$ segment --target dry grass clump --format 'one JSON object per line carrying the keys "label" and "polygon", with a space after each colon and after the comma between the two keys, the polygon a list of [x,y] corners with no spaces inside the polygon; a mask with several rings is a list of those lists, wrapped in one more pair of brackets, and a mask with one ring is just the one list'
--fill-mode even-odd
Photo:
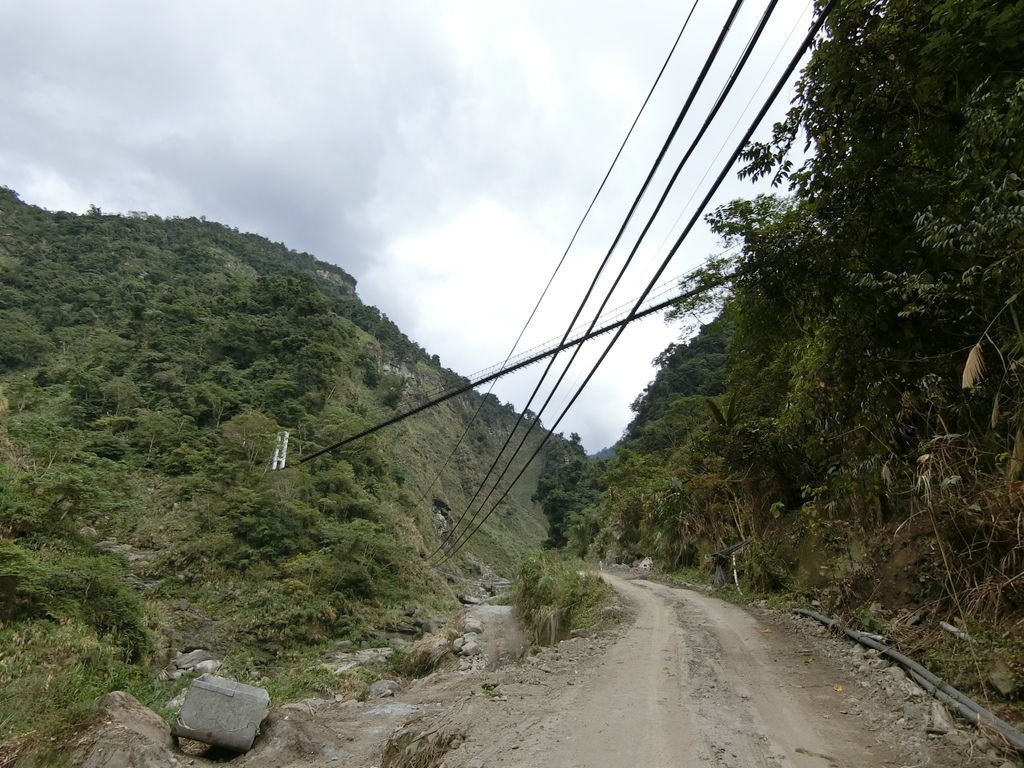
{"label": "dry grass clump", "polygon": [[417,720],[403,727],[390,736],[384,749],[381,761],[381,768],[437,768],[444,760],[447,753],[462,743],[464,736],[461,732]]}

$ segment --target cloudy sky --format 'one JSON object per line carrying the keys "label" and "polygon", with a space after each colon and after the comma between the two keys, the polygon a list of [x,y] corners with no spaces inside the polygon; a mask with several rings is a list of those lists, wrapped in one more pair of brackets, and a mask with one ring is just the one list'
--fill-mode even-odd
{"label": "cloudy sky", "polygon": [[[197,2],[0,0],[0,184],[14,188],[26,201],[54,210],[146,211],[166,216],[203,215],[335,262],[357,277],[362,300],[377,306],[446,365],[466,375],[504,359],[543,288],[675,39],[692,2],[545,0],[448,0],[370,3],[345,0],[287,3],[208,0]],[[634,196],[729,10],[725,0],[702,0],[665,77],[520,348],[544,342],[562,333]],[[703,193],[702,180],[722,146],[736,142],[734,127],[753,97],[752,115],[808,26],[808,0],[782,0],[747,73],[654,226],[609,306],[623,305],[639,294]],[[630,419],[629,405],[654,374],[651,361],[682,330],[651,317],[628,330],[559,431],[578,431],[592,452],[614,442]],[[674,166],[738,56],[767,1],[749,0],[668,163]],[[664,276],[681,274],[720,246],[703,230],[688,241]],[[498,383],[496,395],[522,408],[542,368],[536,367]],[[758,190],[734,181],[720,192],[718,202]],[[595,346],[565,380],[577,382],[601,349]],[[611,261],[613,275],[629,250],[621,247]],[[555,394],[551,413],[569,396]]]}

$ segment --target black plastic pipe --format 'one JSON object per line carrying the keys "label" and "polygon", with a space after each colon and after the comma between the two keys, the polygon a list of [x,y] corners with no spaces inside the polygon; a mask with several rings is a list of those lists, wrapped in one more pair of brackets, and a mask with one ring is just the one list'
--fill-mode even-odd
{"label": "black plastic pipe", "polygon": [[988,710],[981,706],[910,658],[875,640],[864,633],[842,626],[837,622],[810,609],[794,609],[794,613],[814,619],[828,627],[842,632],[860,644],[879,651],[881,655],[896,663],[906,671],[911,678],[938,699],[954,708],[960,715],[977,726],[983,726],[996,732],[1011,746],[1024,755],[1024,733],[999,718]]}

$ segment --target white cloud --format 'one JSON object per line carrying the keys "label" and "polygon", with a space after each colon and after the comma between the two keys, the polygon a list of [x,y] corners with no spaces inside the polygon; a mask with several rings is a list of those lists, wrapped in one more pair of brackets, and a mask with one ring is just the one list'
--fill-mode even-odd
{"label": "white cloud", "polygon": [[[64,209],[144,210],[165,215],[204,215],[335,261],[359,278],[361,292],[426,348],[465,373],[503,358],[553,268],[670,46],[686,9],[652,0],[631,4],[566,2],[480,3],[475,1],[366,3],[181,2],[160,4],[105,0],[84,4],[41,0],[0,5],[0,180],[34,203]],[[561,333],[647,168],[726,10],[721,4],[701,4],[687,38],[530,332],[525,347]],[[629,418],[628,406],[653,374],[649,362],[675,334],[654,318],[628,332],[562,428],[580,432],[591,450],[614,441]],[[688,191],[676,195],[634,266],[649,274]],[[807,0],[784,0],[766,49],[780,46]],[[522,405],[540,370],[533,368],[497,386],[499,395]],[[705,233],[668,273],[679,272],[715,246]],[[618,305],[640,292],[647,275],[627,278],[610,304]],[[736,28],[744,36],[760,10],[750,6]],[[737,117],[740,103],[723,114],[720,138]],[[723,66],[712,78],[721,83],[729,67]],[[770,54],[756,67],[759,80]]]}

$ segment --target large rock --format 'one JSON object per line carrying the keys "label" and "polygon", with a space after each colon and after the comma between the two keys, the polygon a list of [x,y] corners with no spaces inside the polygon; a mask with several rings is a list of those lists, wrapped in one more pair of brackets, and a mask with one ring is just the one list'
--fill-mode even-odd
{"label": "large rock", "polygon": [[[341,737],[324,724],[324,716],[303,702],[277,707],[264,721],[259,740],[250,752],[233,760],[230,765],[259,767],[301,764],[321,765],[342,759],[345,754],[340,744]],[[331,764],[342,765],[339,761]]]}
{"label": "large rock", "polygon": [[82,768],[183,768],[184,764],[177,753],[169,729],[161,717],[144,706],[128,693],[118,691],[107,694],[99,700],[100,716],[98,722],[72,745],[69,763]]}
{"label": "large rock", "polygon": [[464,633],[469,633],[482,634],[484,631],[484,626],[482,621],[477,616],[467,615],[462,618],[461,624],[461,628]]}
{"label": "large rock", "polygon": [[172,734],[239,752],[246,752],[251,748],[269,707],[269,696],[266,690],[209,674],[205,674],[192,682],[184,703],[172,728]]}

